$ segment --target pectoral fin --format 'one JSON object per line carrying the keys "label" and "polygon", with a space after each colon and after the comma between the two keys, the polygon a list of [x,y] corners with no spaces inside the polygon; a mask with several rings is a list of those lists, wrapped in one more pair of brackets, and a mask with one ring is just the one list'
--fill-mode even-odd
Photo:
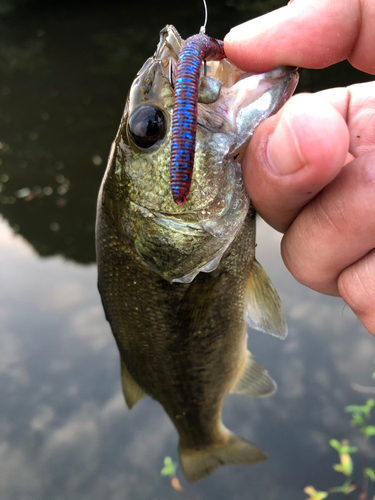
{"label": "pectoral fin", "polygon": [[247,361],[239,379],[236,384],[230,392],[232,393],[245,395],[253,397],[266,397],[271,395],[276,391],[277,387],[275,381],[270,376],[266,370],[253,360],[252,354],[248,351]]}
{"label": "pectoral fin", "polygon": [[147,395],[143,390],[134,380],[130,374],[124,362],[121,359],[121,379],[123,391],[126,403],[130,410],[134,405],[137,402]]}
{"label": "pectoral fin", "polygon": [[247,323],[251,327],[276,336],[283,339],[287,336],[287,325],[282,310],[281,302],[279,297],[269,278],[259,263],[255,259],[248,280],[245,300],[244,319]]}

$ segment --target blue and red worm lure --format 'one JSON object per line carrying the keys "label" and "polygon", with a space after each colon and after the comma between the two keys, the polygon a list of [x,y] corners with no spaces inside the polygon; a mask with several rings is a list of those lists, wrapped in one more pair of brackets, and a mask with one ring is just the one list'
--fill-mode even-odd
{"label": "blue and red worm lure", "polygon": [[218,61],[225,58],[224,43],[201,33],[192,36],[185,40],[180,50],[175,77],[175,100],[173,110],[171,146],[170,177],[172,195],[176,204],[184,204],[189,194],[192,179],[194,162],[198,103],[198,91],[201,65],[203,61],[213,60]]}

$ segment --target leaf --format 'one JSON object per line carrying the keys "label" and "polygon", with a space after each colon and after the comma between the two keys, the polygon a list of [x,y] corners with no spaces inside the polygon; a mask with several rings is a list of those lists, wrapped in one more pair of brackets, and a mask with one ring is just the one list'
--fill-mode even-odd
{"label": "leaf", "polygon": [[342,446],[340,442],[339,441],[335,439],[331,439],[329,442],[330,445],[340,453],[341,449],[341,445]]}
{"label": "leaf", "polygon": [[366,416],[370,416],[371,410],[375,403],[375,400],[373,399],[368,399],[364,407],[364,414],[365,412]]}
{"label": "leaf", "polygon": [[338,472],[345,474],[343,467],[341,464],[334,464],[332,468]]}
{"label": "leaf", "polygon": [[350,446],[348,440],[342,440],[342,442],[341,443],[335,439],[331,439],[329,443],[333,448],[337,450],[340,455],[343,454],[348,454],[357,452],[357,447],[353,446]]}
{"label": "leaf", "polygon": [[312,486],[308,486],[306,487],[305,487],[304,491],[308,496],[309,494],[309,499],[307,500],[321,500],[325,499],[328,495],[328,493],[324,491],[316,491],[314,487]]}
{"label": "leaf", "polygon": [[346,446],[342,446],[341,449],[340,454],[348,454],[357,452],[358,448],[354,446],[344,445]]}
{"label": "leaf", "polygon": [[375,435],[375,426],[365,426],[360,429],[361,433],[368,437],[373,436]]}
{"label": "leaf", "polygon": [[375,400],[371,398],[367,400],[366,404],[362,406],[358,405],[350,405],[345,407],[345,411],[349,413],[353,413],[353,418],[355,414],[359,415],[362,414],[367,416],[367,418],[370,414],[372,408],[375,404]]}
{"label": "leaf", "polygon": [[352,472],[352,467],[353,469],[352,462],[350,456],[351,455],[342,455],[340,458],[343,456],[345,457],[349,457],[349,461],[348,461],[345,459],[344,463],[338,464],[334,464],[333,467],[334,470],[343,474],[346,476],[350,476]]}
{"label": "leaf", "polygon": [[351,458],[349,454],[348,453],[344,453],[340,455],[341,464],[342,464],[343,473],[348,476],[349,476],[352,474],[353,468],[353,463]]}
{"label": "leaf", "polygon": [[160,473],[163,476],[169,476],[173,478],[175,475],[177,467],[177,463],[173,462],[174,461],[170,458],[172,457],[165,457],[164,460],[164,466]]}
{"label": "leaf", "polygon": [[332,493],[342,493],[346,492],[347,486],[343,485],[344,486],[341,486],[329,488],[329,492]]}
{"label": "leaf", "polygon": [[373,469],[369,468],[365,468],[365,472],[370,479],[371,481],[375,481],[375,471]]}
{"label": "leaf", "polygon": [[351,422],[352,425],[362,425],[364,423],[364,419],[363,418],[360,414],[356,413],[354,413],[353,416],[353,418]]}
{"label": "leaf", "polygon": [[353,485],[345,487],[344,486],[332,488],[329,489],[329,493],[345,493],[343,494],[347,495],[356,489],[357,489],[357,486]]}
{"label": "leaf", "polygon": [[344,453],[349,454],[357,452],[358,448],[354,446],[343,446],[341,450],[341,453]]}
{"label": "leaf", "polygon": [[350,405],[345,407],[345,411],[349,413],[363,413],[364,411],[365,406],[355,405]]}
{"label": "leaf", "polygon": [[340,493],[348,494],[353,491],[358,487],[354,485],[351,485],[350,481],[345,481],[345,482],[342,486],[334,487],[329,489],[329,493]]}
{"label": "leaf", "polygon": [[371,481],[375,481],[375,471],[373,469],[369,468],[365,468],[365,472],[368,477],[369,477]]}

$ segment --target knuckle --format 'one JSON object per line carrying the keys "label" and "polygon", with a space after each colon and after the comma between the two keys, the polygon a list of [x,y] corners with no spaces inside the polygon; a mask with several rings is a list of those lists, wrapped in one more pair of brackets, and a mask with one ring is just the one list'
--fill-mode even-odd
{"label": "knuckle", "polygon": [[320,201],[320,195],[309,207],[302,211],[286,233],[281,243],[281,254],[287,268],[298,282],[316,291],[332,295],[337,295],[337,278],[339,271],[337,259],[332,249],[337,239],[337,235],[341,234],[341,229],[345,224],[345,217],[340,207],[329,207]]}
{"label": "knuckle", "polygon": [[315,213],[314,214],[315,218],[319,223],[322,233],[326,233],[328,231],[330,235],[336,233],[341,234],[344,228],[348,232],[352,223],[350,211],[348,214],[346,202],[343,197],[335,197],[327,195],[322,194],[316,198],[316,203],[313,208]]}
{"label": "knuckle", "polygon": [[373,250],[358,261],[342,271],[338,278],[338,288],[340,295],[371,333],[375,334],[375,250]]}
{"label": "knuckle", "polygon": [[311,241],[308,236],[305,239],[306,233],[292,234],[288,231],[281,241],[281,255],[285,265],[288,270],[298,282],[318,292],[336,295],[337,293],[335,276],[331,275],[331,272],[327,272],[323,269],[325,260],[323,255],[321,259],[316,252],[317,249],[312,249],[309,243]]}

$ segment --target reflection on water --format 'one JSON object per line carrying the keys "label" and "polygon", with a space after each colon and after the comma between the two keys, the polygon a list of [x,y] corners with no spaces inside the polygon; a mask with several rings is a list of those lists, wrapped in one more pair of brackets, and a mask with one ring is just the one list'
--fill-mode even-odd
{"label": "reflection on water", "polygon": [[[8,500],[37,499],[172,499],[180,497],[159,474],[166,454],[176,459],[177,436],[159,404],[145,398],[130,411],[125,408],[120,388],[118,355],[96,291],[96,268],[77,264],[94,262],[94,226],[96,195],[110,145],[118,125],[129,83],[145,59],[153,52],[161,26],[172,22],[186,37],[200,27],[200,1],[180,6],[168,1],[164,11],[154,3],[145,3],[149,15],[141,19],[138,9],[118,4],[95,5],[54,4],[50,11],[42,2],[1,1],[0,73],[0,211],[3,216],[0,226],[0,448],[0,497]],[[290,331],[288,339],[283,343],[256,332],[249,332],[249,347],[278,383],[279,391],[269,400],[252,400],[234,395],[226,398],[223,422],[238,434],[258,444],[271,458],[257,467],[225,467],[191,489],[202,499],[234,500],[252,497],[265,500],[300,499],[305,485],[337,484],[337,474],[330,468],[336,457],[327,444],[329,438],[351,437],[348,419],[341,409],[348,403],[363,403],[364,397],[350,389],[353,382],[369,386],[373,363],[373,340],[340,300],[321,296],[297,284],[286,272],[278,255],[279,236],[264,225],[260,225],[258,255],[283,300]],[[216,2],[210,9],[210,34],[221,37],[232,25],[277,6],[280,2]],[[323,72],[305,72],[300,89],[312,90],[361,80],[353,71],[345,81],[347,66],[339,66]]]}
{"label": "reflection on water", "polygon": [[[146,397],[130,411],[126,409],[120,387],[118,355],[96,291],[96,270],[94,266],[83,267],[56,257],[41,260],[21,236],[15,236],[3,220],[0,225],[1,263],[1,281],[8,284],[0,290],[1,351],[0,360],[0,395],[2,403],[0,417],[0,493],[2,498],[13,499],[87,498],[101,500],[105,495],[115,499],[178,498],[159,474],[165,455],[176,457],[177,437],[171,423],[159,405]],[[294,283],[282,268],[277,253],[279,236],[262,224],[259,231],[259,255],[283,298],[290,328],[289,338],[284,343],[258,332],[249,333],[249,346],[261,364],[268,367],[280,387],[276,395],[266,400],[252,400],[234,395],[227,398],[222,419],[229,428],[261,446],[269,455],[269,462],[253,467],[229,467],[221,469],[192,489],[202,498],[241,498],[248,492],[258,498],[301,498],[303,487],[308,484],[336,484],[337,478],[330,467],[335,457],[329,449],[328,439],[346,437],[350,432],[347,415],[342,410],[347,403],[362,403],[363,397],[350,388],[352,381],[369,386],[373,360],[372,340],[340,300],[320,296]]]}

